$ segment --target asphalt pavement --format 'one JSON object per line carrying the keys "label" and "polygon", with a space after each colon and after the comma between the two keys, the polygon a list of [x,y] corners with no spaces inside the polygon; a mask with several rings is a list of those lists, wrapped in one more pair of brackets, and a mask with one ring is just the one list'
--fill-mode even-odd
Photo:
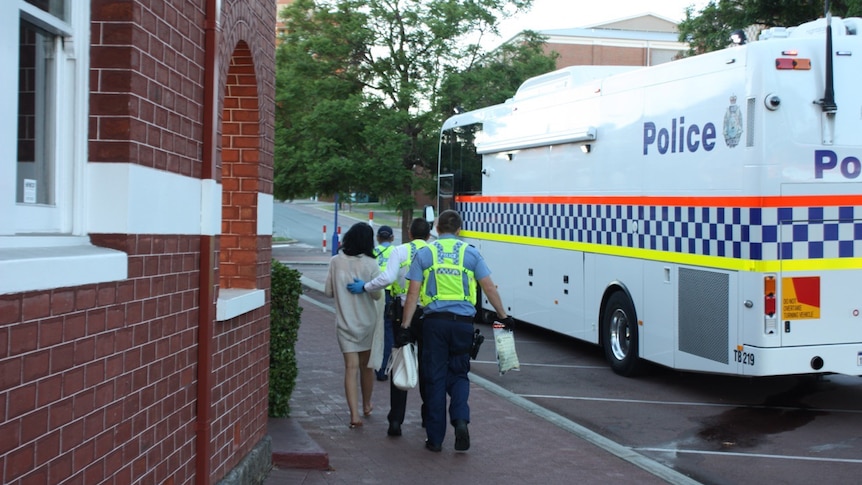
{"label": "asphalt pavement", "polygon": [[269,420],[274,466],[265,481],[266,485],[295,484],[374,484],[407,483],[412,485],[460,483],[471,484],[524,483],[638,484],[696,483],[687,477],[630,449],[610,441],[546,409],[540,407],[478,376],[471,374],[471,395],[470,449],[465,452],[455,452],[453,429],[448,429],[441,454],[425,450],[418,391],[409,392],[407,415],[399,438],[386,435],[389,403],[389,382],[375,382],[373,398],[374,410],[361,427],[352,429],[343,386],[343,361],[336,341],[332,300],[321,295],[330,255],[317,248],[295,244],[273,247],[273,257],[302,273],[304,292],[300,302],[303,309],[297,345],[298,377],[291,401],[291,417]]}

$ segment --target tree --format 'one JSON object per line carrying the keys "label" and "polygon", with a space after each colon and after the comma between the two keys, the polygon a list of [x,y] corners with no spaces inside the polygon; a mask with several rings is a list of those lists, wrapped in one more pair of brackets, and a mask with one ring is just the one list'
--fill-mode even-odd
{"label": "tree", "polygon": [[439,113],[451,113],[457,108],[469,110],[502,103],[515,94],[519,86],[528,78],[554,70],[559,56],[557,51],[545,56],[543,49],[546,39],[534,31],[525,31],[520,34],[518,41],[504,44],[474,64],[465,69],[448,72],[443,81],[440,89],[436,108]]}
{"label": "tree", "polygon": [[[280,39],[277,55],[276,102],[276,157],[275,196],[281,200],[316,194],[373,193],[384,198],[402,212],[402,233],[406,234],[415,202],[413,192],[430,183],[427,174],[435,172],[439,124],[446,115],[441,109],[452,106],[451,92],[440,92],[443,79],[454,79],[454,73],[477,67],[484,53],[479,43],[483,36],[497,33],[498,20],[529,8],[533,0],[410,0],[297,0],[282,12],[287,33]],[[522,55],[519,46],[511,59],[513,65],[523,61],[534,67],[535,44],[525,44],[533,55]],[[522,75],[530,69],[512,67],[504,75]],[[488,101],[478,96],[470,102]],[[497,83],[485,89],[498,90]],[[523,79],[511,79],[506,81],[520,83]],[[474,82],[488,81],[488,76]]]}
{"label": "tree", "polygon": [[689,54],[695,54],[722,49],[728,46],[731,32],[738,29],[745,29],[752,25],[767,28],[777,26],[795,26],[824,16],[824,4],[829,2],[832,15],[845,17],[862,15],[862,0],[847,0],[827,2],[820,0],[711,0],[696,16],[693,7],[686,8],[686,17],[678,26],[680,40],[690,44]]}

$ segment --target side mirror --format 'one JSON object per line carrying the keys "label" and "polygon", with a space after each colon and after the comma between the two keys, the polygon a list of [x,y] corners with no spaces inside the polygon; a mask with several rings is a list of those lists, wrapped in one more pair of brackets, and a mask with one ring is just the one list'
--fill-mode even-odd
{"label": "side mirror", "polygon": [[424,217],[431,227],[430,236],[434,239],[438,238],[438,234],[436,230],[436,225],[434,224],[435,216],[434,206],[429,205],[424,207]]}

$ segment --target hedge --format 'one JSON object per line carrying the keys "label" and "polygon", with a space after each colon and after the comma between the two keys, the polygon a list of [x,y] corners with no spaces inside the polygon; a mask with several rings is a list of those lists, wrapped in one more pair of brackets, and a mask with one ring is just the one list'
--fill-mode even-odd
{"label": "hedge", "polygon": [[297,365],[295,349],[300,323],[302,309],[299,305],[299,298],[302,293],[299,272],[273,259],[271,277],[271,321],[269,381],[269,417],[289,417],[290,410],[289,401],[295,385],[297,376]]}

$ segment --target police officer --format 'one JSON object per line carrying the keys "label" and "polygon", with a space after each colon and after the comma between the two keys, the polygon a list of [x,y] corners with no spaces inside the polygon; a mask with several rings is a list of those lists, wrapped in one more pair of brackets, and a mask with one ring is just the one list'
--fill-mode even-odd
{"label": "police officer", "polygon": [[423,323],[422,378],[425,383],[427,412],[425,448],[439,453],[446,433],[446,395],[450,395],[449,420],[454,427],[456,451],[467,451],[470,445],[468,427],[470,416],[468,401],[469,391],[470,350],[473,337],[473,320],[476,313],[476,281],[481,287],[485,296],[497,312],[497,318],[508,328],[514,327],[514,321],[506,312],[498,292],[490,276],[490,271],[478,250],[457,238],[462,225],[462,219],[455,210],[446,210],[439,215],[436,225],[439,238],[417,253],[406,276],[409,284],[401,326],[407,328],[411,325],[417,302],[421,301],[424,308]]}
{"label": "police officer", "polygon": [[[390,316],[390,308],[392,299],[389,291],[385,291],[384,317],[384,335],[383,366],[375,371],[377,381],[384,381],[388,379],[384,370],[389,359],[394,340],[393,336],[392,323]],[[392,228],[386,225],[381,225],[378,230],[376,237],[378,244],[374,249],[374,253],[381,271],[384,273],[387,267],[390,255],[393,249],[394,234]]]}
{"label": "police officer", "polygon": [[[369,282],[365,282],[360,279],[354,279],[354,283],[348,284],[348,290],[355,294],[388,288],[392,296],[391,313],[392,330],[395,336],[394,343],[396,347],[404,345],[409,341],[416,340],[420,356],[422,347],[421,330],[422,308],[417,308],[413,316],[410,329],[401,328],[402,309],[407,295],[407,284],[405,277],[411,262],[419,250],[427,245],[427,241],[430,235],[430,225],[425,219],[417,218],[411,222],[409,230],[410,242],[395,247],[389,255],[388,263],[380,275]],[[390,410],[388,416],[389,426],[387,432],[388,436],[402,436],[401,427],[406,413],[407,391],[398,388],[390,381]],[[422,421],[426,421],[427,409],[424,403],[425,395],[425,387],[421,378],[418,387],[423,400],[422,409]],[[422,367],[420,363],[419,371],[421,376]]]}

